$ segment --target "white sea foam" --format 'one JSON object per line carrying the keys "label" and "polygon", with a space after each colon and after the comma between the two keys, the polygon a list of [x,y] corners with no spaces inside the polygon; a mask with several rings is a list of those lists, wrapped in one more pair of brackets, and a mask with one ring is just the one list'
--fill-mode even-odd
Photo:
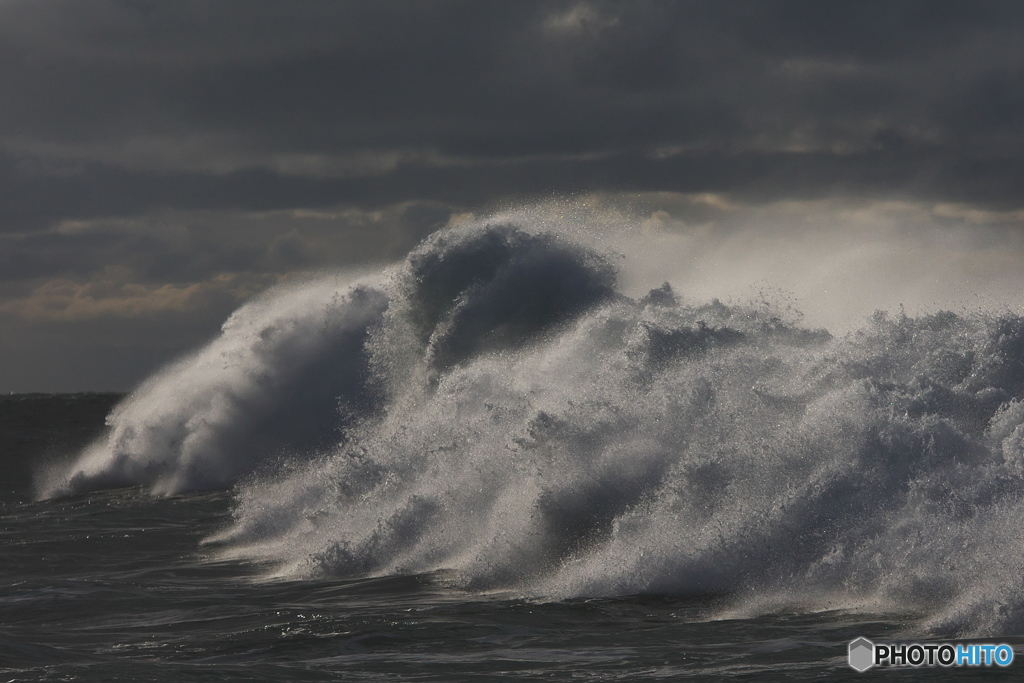
{"label": "white sea foam", "polygon": [[375,283],[318,281],[267,296],[237,311],[216,341],[146,382],[110,416],[111,435],[86,451],[49,494],[142,483],[163,494],[239,484],[234,524],[212,539],[223,555],[270,562],[281,576],[389,574],[449,570],[455,582],[470,589],[500,589],[547,598],[660,592],[741,594],[746,610],[787,605],[879,608],[919,613],[936,632],[967,634],[1018,632],[1024,624],[1024,318],[981,314],[877,315],[860,329],[837,339],[762,301],[742,304],[691,303],[666,286],[632,299],[617,290],[616,257],[534,226],[486,222],[436,234]]}

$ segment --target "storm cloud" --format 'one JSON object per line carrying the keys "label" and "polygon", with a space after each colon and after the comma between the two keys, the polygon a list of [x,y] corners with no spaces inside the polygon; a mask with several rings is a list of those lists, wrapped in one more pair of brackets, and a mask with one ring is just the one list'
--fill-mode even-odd
{"label": "storm cloud", "polygon": [[725,209],[694,197],[719,196],[751,215],[780,206],[899,206],[981,240],[1015,240],[1022,227],[1024,172],[1024,5],[1014,1],[558,2],[431,1],[427,2],[194,2],[6,0],[0,3],[0,319],[0,390],[125,389],[156,365],[210,334],[231,308],[266,286],[319,269],[382,263],[399,257],[430,232],[465,215],[565,196],[640,202],[645,217],[661,211],[677,224],[725,225]]}

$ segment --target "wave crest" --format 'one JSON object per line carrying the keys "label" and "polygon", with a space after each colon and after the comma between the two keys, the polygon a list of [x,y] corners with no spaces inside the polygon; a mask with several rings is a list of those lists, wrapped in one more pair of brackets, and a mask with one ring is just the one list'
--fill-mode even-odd
{"label": "wave crest", "polygon": [[[239,309],[212,344],[149,380],[110,416],[111,436],[90,448],[50,493],[140,482],[163,494],[248,481],[238,487],[235,523],[214,539],[224,555],[273,562],[282,576],[380,574],[448,570],[460,586],[556,597],[662,592],[741,594],[749,605],[808,603],[833,606],[869,605],[920,612],[927,628],[966,635],[1024,628],[1024,327],[1024,318],[944,313],[916,318],[881,314],[842,339],[804,327],[764,305],[691,304],[666,285],[636,300],[618,293],[611,258],[569,240],[511,225],[481,225],[434,235],[377,284],[306,284]],[[274,471],[259,468],[283,453],[288,464]]]}

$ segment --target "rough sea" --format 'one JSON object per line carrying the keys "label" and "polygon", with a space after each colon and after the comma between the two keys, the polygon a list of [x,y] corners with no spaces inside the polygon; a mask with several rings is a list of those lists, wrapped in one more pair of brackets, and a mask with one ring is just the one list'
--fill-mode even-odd
{"label": "rough sea", "polygon": [[902,668],[858,674],[846,664],[849,641],[1024,643],[1024,317],[981,312],[879,313],[843,335],[805,326],[791,310],[765,299],[743,302],[693,301],[667,284],[630,298],[621,291],[621,257],[572,236],[513,222],[485,221],[435,233],[401,262],[372,274],[319,276],[272,290],[236,311],[211,343],[157,372],[129,394],[13,395],[0,400],[0,681],[383,680],[812,680],[896,675],[908,679],[1016,677],[1017,668]]}

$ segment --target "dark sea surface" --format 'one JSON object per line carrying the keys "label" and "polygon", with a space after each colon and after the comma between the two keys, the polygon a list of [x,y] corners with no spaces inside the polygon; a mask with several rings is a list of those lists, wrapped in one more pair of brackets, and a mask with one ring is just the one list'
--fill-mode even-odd
{"label": "dark sea surface", "polygon": [[[34,462],[51,460],[98,432],[114,395],[55,395],[0,397],[0,445],[5,471],[19,473],[0,501],[0,681],[384,680],[433,681],[482,680],[792,680],[851,679],[880,673],[857,674],[846,665],[846,644],[860,635],[885,640],[907,628],[906,616],[826,611],[811,613],[780,613],[734,619],[706,618],[726,598],[655,595],[548,602],[473,592],[450,586],[443,573],[346,579],[264,580],[259,567],[242,561],[217,561],[199,542],[230,523],[231,493],[226,491],[156,498],[135,487],[33,502],[30,475]],[[911,679],[1016,677],[1013,666],[1008,670],[907,670],[885,673]],[[999,639],[1020,645],[1024,638]]]}

